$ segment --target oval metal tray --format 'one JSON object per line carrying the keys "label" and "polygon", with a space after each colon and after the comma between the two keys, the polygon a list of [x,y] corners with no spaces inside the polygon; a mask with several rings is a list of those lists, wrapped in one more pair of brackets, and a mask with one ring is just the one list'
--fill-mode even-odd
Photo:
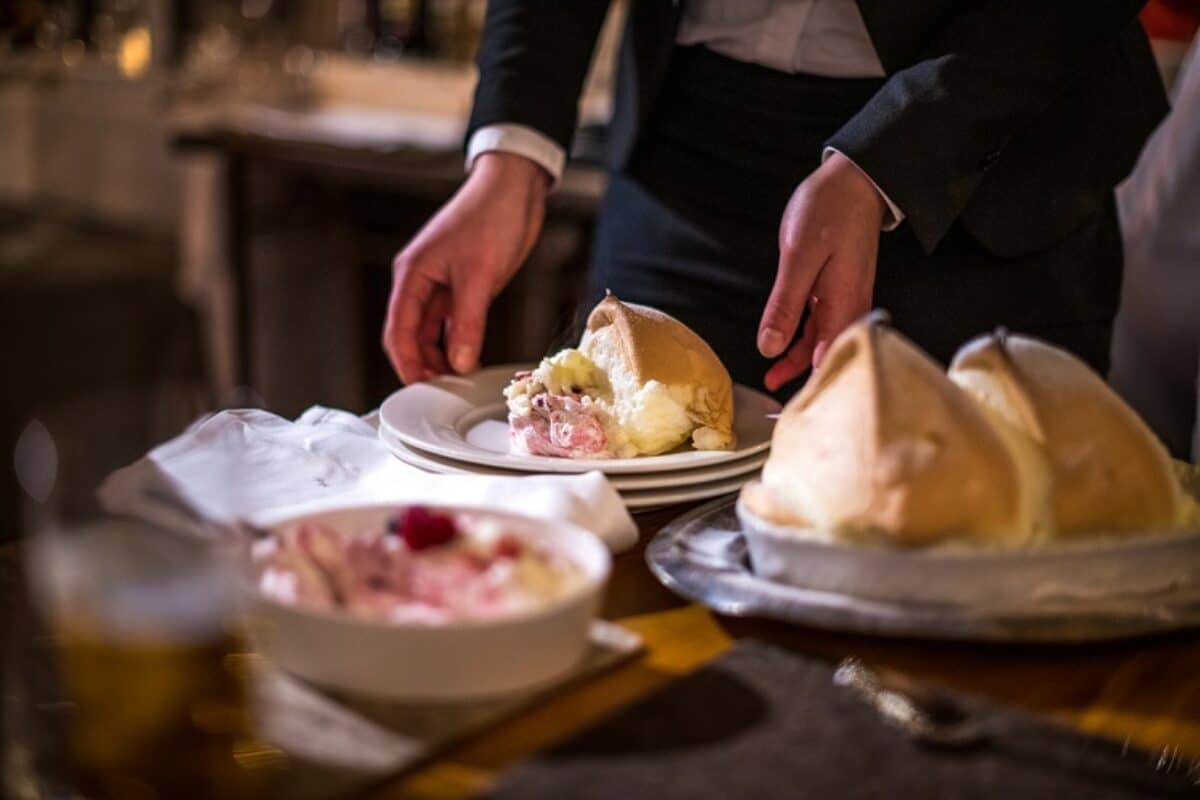
{"label": "oval metal tray", "polygon": [[1113,595],[1042,607],[1034,605],[1017,610],[990,608],[980,605],[898,602],[864,598],[838,592],[814,590],[761,578],[750,570],[746,544],[735,512],[736,497],[719,499],[688,512],[667,525],[647,546],[646,559],[653,574],[669,589],[725,615],[769,618],[819,628],[898,637],[1025,642],[1087,642],[1140,636],[1200,625],[1200,580],[1151,597]]}

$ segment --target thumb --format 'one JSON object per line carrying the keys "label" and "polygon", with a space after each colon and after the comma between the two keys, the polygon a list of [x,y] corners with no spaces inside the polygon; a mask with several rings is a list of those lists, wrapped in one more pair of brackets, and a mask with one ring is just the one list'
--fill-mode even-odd
{"label": "thumb", "polygon": [[491,299],[491,292],[485,278],[477,274],[466,278],[461,284],[453,288],[451,316],[448,334],[447,351],[449,362],[456,372],[462,374],[470,372],[477,368],[486,325],[487,313]]}

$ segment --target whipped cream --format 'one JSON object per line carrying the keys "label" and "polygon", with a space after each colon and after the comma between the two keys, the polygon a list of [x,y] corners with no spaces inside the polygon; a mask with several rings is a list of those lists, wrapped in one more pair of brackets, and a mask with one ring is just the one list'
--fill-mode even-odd
{"label": "whipped cream", "polygon": [[589,354],[577,349],[567,349],[543,360],[536,369],[517,373],[505,390],[512,447],[516,452],[571,458],[625,458],[663,453],[685,443],[692,431],[700,432],[696,423],[686,411],[690,399],[685,390],[652,380],[640,385],[610,360],[599,363]]}
{"label": "whipped cream", "polygon": [[581,569],[567,558],[537,542],[507,530],[503,523],[493,518],[467,514],[445,515],[418,508],[398,512],[387,528],[348,532],[313,523],[300,523],[281,529],[255,545],[252,555],[261,592],[276,601],[318,609],[343,611],[358,617],[404,623],[442,624],[456,621],[494,619],[535,610],[565,595],[584,578]]}

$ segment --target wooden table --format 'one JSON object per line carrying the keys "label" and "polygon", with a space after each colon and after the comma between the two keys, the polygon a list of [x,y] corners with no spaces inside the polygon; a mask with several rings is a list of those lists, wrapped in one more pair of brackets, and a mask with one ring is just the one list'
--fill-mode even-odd
{"label": "wooden table", "polygon": [[933,681],[1051,716],[1082,729],[1160,752],[1166,757],[1200,761],[1200,631],[1123,642],[1081,646],[1009,646],[882,639],[833,633],[770,622],[724,618],[674,596],[657,582],[644,563],[643,548],[657,530],[689,507],[681,506],[637,517],[642,536],[637,548],[616,558],[604,611],[606,618],[618,620],[643,636],[647,650],[641,658],[595,680],[552,697],[539,706],[471,740],[418,771],[386,785],[372,796],[380,798],[453,798],[469,796],[488,787],[507,767],[566,737],[729,649],[741,637],[755,637],[809,656],[835,661],[853,655],[870,664],[893,668],[920,679]]}
{"label": "wooden table", "polygon": [[[679,506],[637,517],[642,536],[640,546],[617,558],[603,613],[641,634],[647,649],[642,656],[602,676],[561,693],[466,742],[418,770],[382,783],[369,796],[380,799],[467,797],[487,788],[510,766],[563,739],[729,649],[740,638],[752,636],[809,656],[835,661],[853,655],[872,665],[893,668],[919,679],[937,682],[1048,715],[1084,730],[1145,747],[1166,757],[1200,765],[1200,631],[1115,643],[1081,646],[1009,646],[894,640],[847,635],[768,622],[719,617],[700,606],[680,600],[657,583],[644,564],[643,547],[657,530],[690,507]],[[12,599],[18,548],[12,544],[0,546],[0,596]],[[0,624],[11,608],[0,608]]]}

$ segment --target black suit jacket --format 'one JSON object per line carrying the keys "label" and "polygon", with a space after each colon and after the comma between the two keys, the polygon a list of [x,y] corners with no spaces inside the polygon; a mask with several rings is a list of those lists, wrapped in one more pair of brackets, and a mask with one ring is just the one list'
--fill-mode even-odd
{"label": "black suit jacket", "polygon": [[[925,250],[932,251],[955,222],[959,222],[984,246],[999,256],[1021,256],[1051,247],[1106,207],[1115,184],[1132,168],[1143,142],[1167,110],[1166,98],[1144,33],[1136,18],[1142,0],[857,0],[866,26],[888,77],[882,89],[827,142],[858,163],[899,206]],[[610,0],[490,0],[478,60],[480,74],[468,134],[486,124],[512,122],[538,129],[568,150],[576,126],[578,96]],[[665,0],[631,0],[618,71],[610,157],[612,167],[621,169],[635,144],[639,125],[651,108],[674,42],[679,16],[678,3]]]}

